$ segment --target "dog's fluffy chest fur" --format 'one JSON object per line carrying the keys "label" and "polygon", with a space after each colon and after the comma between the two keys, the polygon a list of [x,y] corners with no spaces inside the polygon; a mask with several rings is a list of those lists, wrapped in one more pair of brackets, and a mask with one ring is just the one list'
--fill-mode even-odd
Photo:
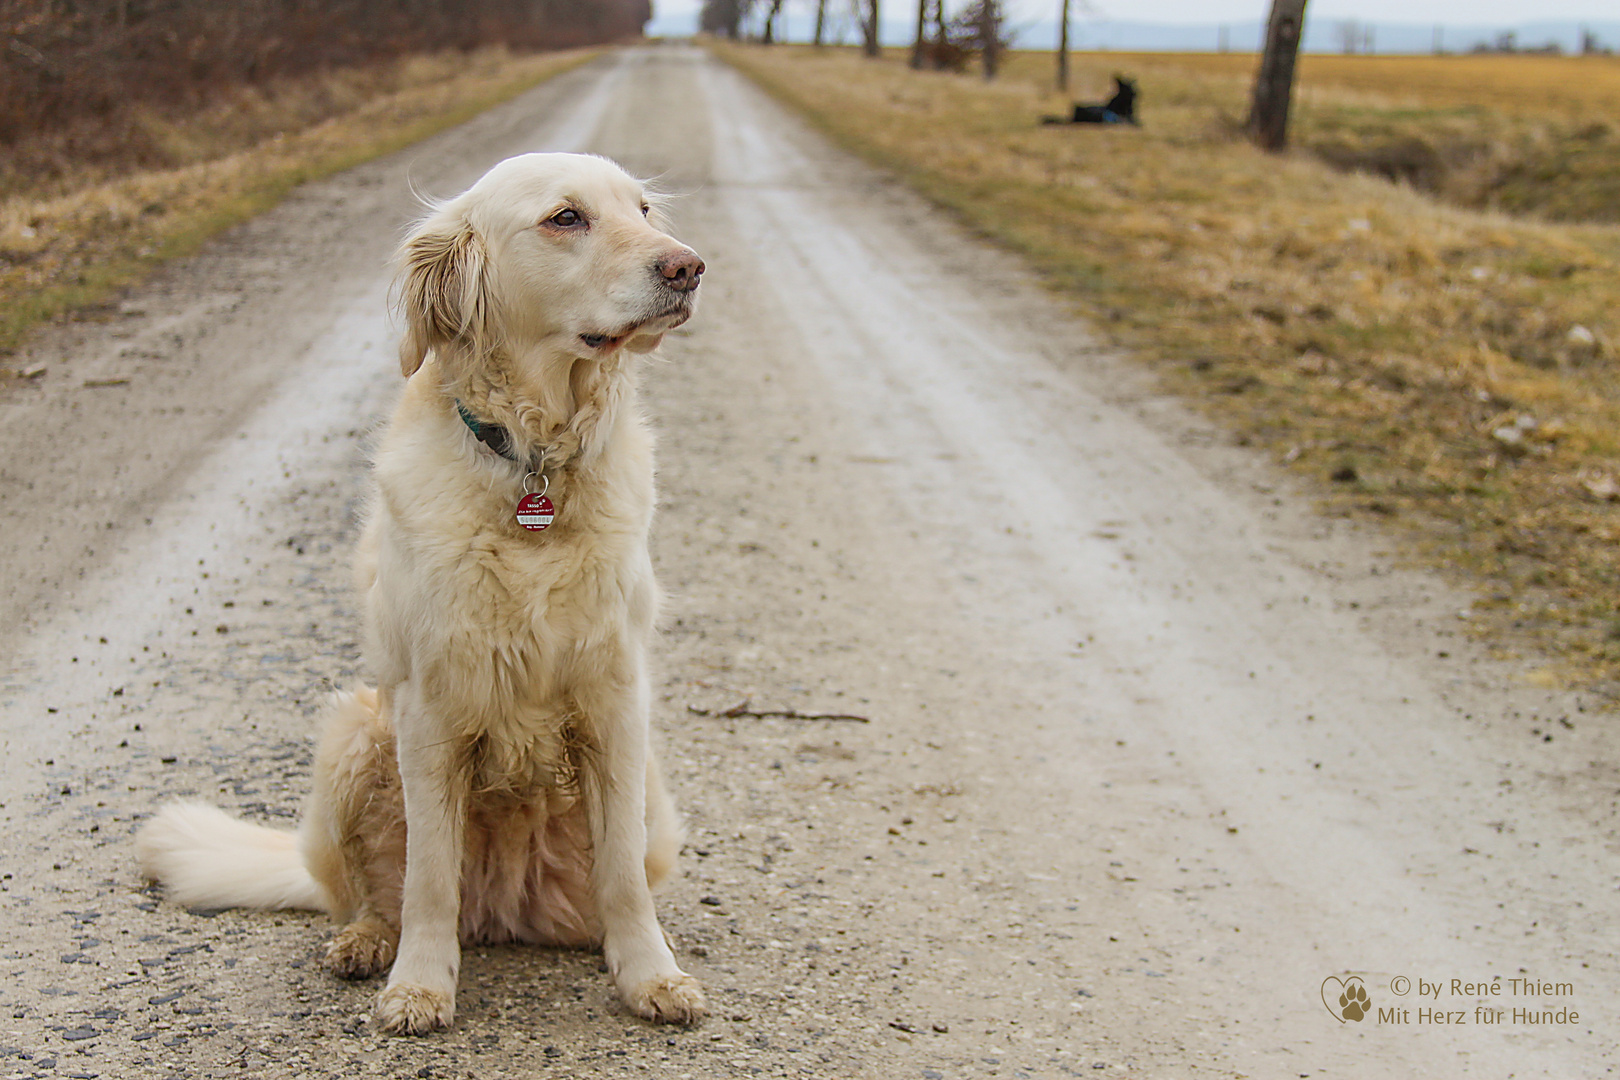
{"label": "dog's fluffy chest fur", "polygon": [[368,657],[385,685],[414,678],[428,700],[456,702],[455,730],[443,734],[465,742],[477,790],[521,798],[540,788],[568,787],[580,757],[596,739],[575,688],[594,684],[629,654],[644,651],[654,621],[657,593],[645,540],[653,507],[651,437],[630,395],[606,422],[599,451],[576,461],[552,481],[557,521],[544,532],[532,533],[515,524],[514,509],[523,491],[517,467],[474,445],[426,367],[410,383],[379,455],[377,499],[362,542],[357,570],[366,607]]}

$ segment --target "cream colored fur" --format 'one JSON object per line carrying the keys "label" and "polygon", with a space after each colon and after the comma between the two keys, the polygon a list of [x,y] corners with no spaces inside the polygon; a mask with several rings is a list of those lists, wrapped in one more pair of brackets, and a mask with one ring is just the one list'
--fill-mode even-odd
{"label": "cream colored fur", "polygon": [[[239,822],[210,807],[183,803],[163,809],[138,835],[141,864],[183,903],[207,906],[314,907],[330,911],[343,927],[328,949],[328,966],[346,978],[390,972],[375,1013],[384,1030],[419,1034],[451,1023],[462,941],[520,941],[602,947],[622,1000],[641,1017],[691,1023],[705,1011],[701,987],[679,968],[656,918],[650,888],[671,871],[681,841],[678,824],[649,745],[647,652],[659,599],[646,544],[654,503],[651,435],[637,403],[637,360],[690,315],[702,262],[659,228],[642,186],[605,159],[538,153],[508,160],[419,224],[403,247],[401,366],[410,381],[375,458],[376,493],[356,562],[366,624],[365,653],[379,685],[338,696],[323,724],[311,797],[298,836]],[[515,456],[528,461],[541,455],[557,516],[549,530],[530,534],[513,520],[529,471],[477,441],[457,414],[455,402],[513,434]]]}
{"label": "cream colored fur", "polygon": [[274,909],[293,908],[328,910],[331,904],[306,867],[294,833],[245,823],[208,804],[182,801],[165,807],[137,834],[138,856],[149,875],[166,883],[170,898],[191,908],[215,909],[240,906]]}

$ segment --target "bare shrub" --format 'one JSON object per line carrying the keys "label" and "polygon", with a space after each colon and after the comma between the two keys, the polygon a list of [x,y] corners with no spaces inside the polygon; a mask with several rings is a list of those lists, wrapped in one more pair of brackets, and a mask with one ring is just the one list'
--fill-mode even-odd
{"label": "bare shrub", "polygon": [[82,142],[70,139],[63,152],[97,154],[95,119],[122,113],[134,105],[197,108],[226,86],[263,83],[276,77],[367,63],[412,53],[500,44],[524,50],[574,47],[638,35],[650,14],[649,0],[340,0],[328,3],[277,0],[0,0],[0,147],[10,148],[37,134],[80,131]]}

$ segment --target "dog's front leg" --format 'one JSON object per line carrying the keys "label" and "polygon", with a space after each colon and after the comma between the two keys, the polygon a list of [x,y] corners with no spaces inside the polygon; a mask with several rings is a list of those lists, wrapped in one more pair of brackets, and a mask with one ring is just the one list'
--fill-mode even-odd
{"label": "dog's front leg", "polygon": [[595,857],[592,870],[593,891],[604,934],[604,954],[622,1001],[635,1013],[652,1021],[691,1024],[706,1013],[701,985],[679,968],[657,918],[645,869],[647,834],[645,819],[646,793],[648,693],[644,675],[637,674],[619,693],[608,695],[591,709],[599,744],[586,773],[586,790]]}
{"label": "dog's front leg", "polygon": [[460,958],[458,931],[467,788],[454,740],[411,683],[400,686],[394,695],[396,743],[404,796],[406,824],[406,866],[399,951],[378,1002],[375,1020],[384,1031],[417,1035],[448,1026],[453,1019]]}

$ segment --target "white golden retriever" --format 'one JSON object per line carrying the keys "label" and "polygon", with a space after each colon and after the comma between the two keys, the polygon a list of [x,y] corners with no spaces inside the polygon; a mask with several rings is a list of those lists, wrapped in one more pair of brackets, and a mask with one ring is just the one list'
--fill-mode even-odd
{"label": "white golden retriever", "polygon": [[527,154],[500,163],[465,193],[435,208],[403,244],[403,372],[410,381],[376,454],[376,494],[356,559],[366,623],[365,655],[379,685],[339,697],[323,725],[311,798],[297,835],[247,824],[200,803],[167,806],[137,836],[141,865],[185,905],[323,908],[344,925],[325,955],[335,974],[356,979],[391,969],[374,1014],[385,1031],[422,1034],[452,1022],[462,942],[521,941],[572,946],[601,945],[623,1003],[644,1018],[690,1024],[705,1013],[701,986],[680,969],[656,917],[650,888],[672,870],[681,834],[649,746],[647,652],[659,599],[646,543],[654,503],[652,438],[637,402],[637,360],[692,314],[703,262],[661,229],[645,188],[609,161],[583,155]]}

